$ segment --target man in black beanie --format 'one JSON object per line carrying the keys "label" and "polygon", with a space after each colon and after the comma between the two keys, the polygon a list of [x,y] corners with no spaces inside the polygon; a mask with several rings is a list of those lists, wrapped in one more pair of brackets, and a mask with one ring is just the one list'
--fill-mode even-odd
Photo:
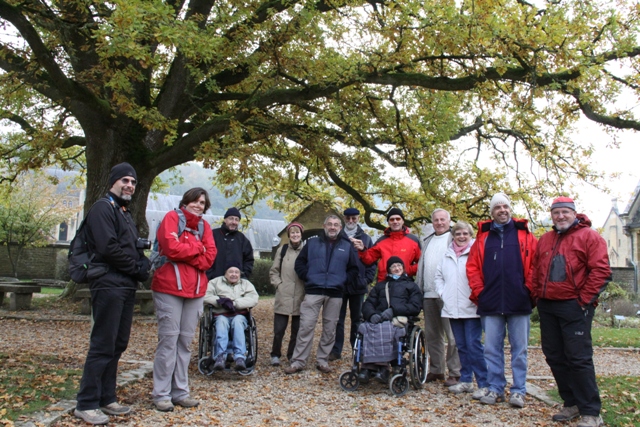
{"label": "man in black beanie", "polygon": [[240,269],[243,278],[249,279],[253,268],[254,260],[253,249],[251,243],[244,234],[239,231],[238,228],[241,217],[240,211],[235,207],[231,207],[225,212],[223,223],[220,227],[212,230],[213,235],[217,250],[218,250],[216,258],[212,266],[207,272],[208,281],[220,276],[224,276],[227,264],[231,261],[235,261],[240,264]]}
{"label": "man in black beanie", "polygon": [[116,401],[116,382],[118,361],[128,344],[133,315],[136,289],[139,281],[147,281],[149,274],[149,261],[144,255],[133,218],[127,207],[135,191],[138,178],[134,169],[129,163],[120,163],[112,168],[109,177],[109,192],[94,204],[86,216],[84,226],[89,252],[94,255],[88,274],[91,293],[92,315],[94,324],[91,331],[90,344],[78,395],[75,416],[91,424],[106,424],[109,420],[108,415],[126,415],[132,410]]}
{"label": "man in black beanie", "polygon": [[366,265],[373,265],[378,262],[378,281],[384,281],[387,274],[386,264],[388,259],[392,256],[400,257],[403,261],[407,275],[411,277],[416,275],[418,264],[421,254],[420,242],[417,236],[410,233],[410,229],[404,225],[404,216],[402,211],[395,207],[390,209],[387,215],[387,219],[389,226],[384,232],[383,236],[379,238],[373,246],[369,248],[365,246],[362,240],[353,238],[351,240],[362,262]]}

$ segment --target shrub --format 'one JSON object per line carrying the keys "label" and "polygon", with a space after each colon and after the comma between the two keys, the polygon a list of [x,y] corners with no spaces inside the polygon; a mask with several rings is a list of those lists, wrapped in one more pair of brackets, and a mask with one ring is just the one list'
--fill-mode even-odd
{"label": "shrub", "polygon": [[271,286],[269,278],[269,269],[271,268],[273,261],[268,259],[256,259],[254,263],[254,267],[251,276],[250,280],[253,284],[255,286],[256,290],[260,296],[271,295],[275,295],[275,290],[273,286]]}
{"label": "shrub", "polygon": [[622,299],[618,299],[611,302],[611,312],[615,315],[620,315],[630,317],[635,316],[639,309],[630,301]]}

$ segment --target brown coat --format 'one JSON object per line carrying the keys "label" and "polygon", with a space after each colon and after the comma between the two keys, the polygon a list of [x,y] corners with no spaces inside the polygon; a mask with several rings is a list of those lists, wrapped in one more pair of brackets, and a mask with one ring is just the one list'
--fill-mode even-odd
{"label": "brown coat", "polygon": [[269,273],[271,283],[276,289],[276,293],[274,305],[274,313],[285,315],[292,315],[296,316],[300,315],[300,307],[305,295],[305,291],[304,282],[299,278],[294,269],[295,262],[303,246],[301,244],[296,250],[289,244],[288,248],[280,266],[282,245],[277,251],[274,257],[274,261]]}

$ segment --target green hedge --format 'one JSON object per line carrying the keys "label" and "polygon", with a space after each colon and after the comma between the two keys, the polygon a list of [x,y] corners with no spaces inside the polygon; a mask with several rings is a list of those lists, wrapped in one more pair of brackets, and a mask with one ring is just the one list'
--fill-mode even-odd
{"label": "green hedge", "polygon": [[271,295],[275,295],[275,290],[273,286],[271,286],[269,278],[269,269],[271,268],[273,260],[268,259],[256,259],[254,263],[254,267],[251,276],[250,280],[253,284],[255,286],[256,290],[260,296]]}

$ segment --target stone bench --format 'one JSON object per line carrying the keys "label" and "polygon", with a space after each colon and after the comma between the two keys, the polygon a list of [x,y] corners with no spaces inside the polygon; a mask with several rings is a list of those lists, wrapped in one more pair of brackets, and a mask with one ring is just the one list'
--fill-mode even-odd
{"label": "stone bench", "polygon": [[11,311],[26,310],[30,309],[32,297],[33,293],[41,293],[41,287],[34,282],[14,282],[8,283],[0,283],[0,307],[4,300],[5,291],[11,293],[10,300],[10,306],[9,308]]}
{"label": "stone bench", "polygon": [[[135,298],[137,303],[140,305],[140,312],[143,314],[154,314],[154,307],[152,294],[152,290],[136,290]],[[81,299],[81,314],[91,314],[91,296],[90,289],[85,289],[76,290],[75,297]]]}

